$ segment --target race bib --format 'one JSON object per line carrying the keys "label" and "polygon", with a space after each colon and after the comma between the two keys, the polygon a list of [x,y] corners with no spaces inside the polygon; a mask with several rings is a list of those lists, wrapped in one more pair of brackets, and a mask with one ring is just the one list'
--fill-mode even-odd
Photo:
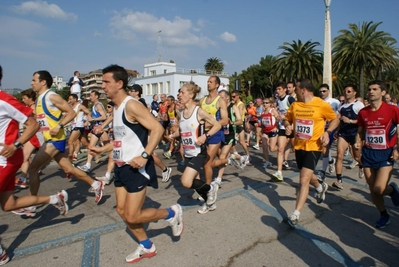
{"label": "race bib", "polygon": [[125,163],[122,159],[122,141],[118,140],[120,141],[114,141],[113,146],[113,159],[116,165],[120,167],[124,165]]}
{"label": "race bib", "polygon": [[170,125],[172,126],[176,124],[176,119],[175,118],[171,118],[170,121]]}
{"label": "race bib", "polygon": [[372,149],[385,149],[387,148],[386,133],[384,129],[367,129],[366,131],[365,142],[368,147]]}
{"label": "race bib", "polygon": [[314,121],[313,120],[305,119],[296,119],[296,127],[295,131],[296,135],[299,139],[308,140],[313,136],[314,125]]}
{"label": "race bib", "polygon": [[271,120],[268,116],[267,118],[262,118],[261,123],[262,121],[262,125],[266,127],[270,127],[272,123],[271,124]]}
{"label": "race bib", "polygon": [[181,139],[183,146],[184,149],[187,150],[195,149],[195,146],[194,137],[193,137],[191,132],[182,132],[181,135]]}
{"label": "race bib", "polygon": [[44,113],[40,114],[37,114],[36,116],[36,120],[39,125],[40,129],[39,127],[39,132],[47,131],[51,130],[50,129],[48,122]]}

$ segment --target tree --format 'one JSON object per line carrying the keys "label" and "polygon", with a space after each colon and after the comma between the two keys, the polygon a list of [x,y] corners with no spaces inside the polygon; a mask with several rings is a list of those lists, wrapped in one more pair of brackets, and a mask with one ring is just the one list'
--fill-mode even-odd
{"label": "tree", "polygon": [[372,76],[372,72],[379,77],[381,75],[383,70],[393,68],[397,65],[395,58],[399,55],[397,50],[393,45],[397,42],[389,33],[381,31],[377,31],[377,27],[383,22],[375,23],[371,22],[363,22],[361,27],[355,24],[349,24],[349,30],[339,30],[340,35],[334,38],[332,51],[333,57],[333,70],[338,76],[343,75],[348,75],[351,73],[356,73],[360,91],[360,96],[364,98],[364,85],[366,76]]}
{"label": "tree", "polygon": [[275,79],[288,82],[301,78],[308,78],[316,82],[322,76],[323,70],[323,52],[314,48],[321,45],[319,44],[321,43],[308,41],[304,43],[300,40],[291,43],[285,42],[278,48],[284,51],[278,55],[273,67]]}
{"label": "tree", "polygon": [[219,73],[223,71],[224,69],[224,64],[219,58],[215,57],[210,57],[212,58],[209,58],[204,66],[205,70],[206,70],[207,74]]}

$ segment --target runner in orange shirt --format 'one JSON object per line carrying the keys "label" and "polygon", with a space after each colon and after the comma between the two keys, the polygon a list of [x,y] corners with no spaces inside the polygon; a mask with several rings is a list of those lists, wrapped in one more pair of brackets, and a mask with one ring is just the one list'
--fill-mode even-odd
{"label": "runner in orange shirt", "polygon": [[[293,227],[297,225],[299,218],[300,212],[306,201],[309,191],[309,184],[315,187],[317,192],[315,196],[318,203],[322,203],[325,198],[325,194],[328,188],[328,184],[324,182],[320,183],[314,174],[314,170],[321,155],[323,148],[329,144],[329,135],[334,129],[338,127],[339,119],[330,104],[315,96],[314,95],[315,88],[309,79],[301,79],[296,86],[296,93],[299,101],[293,102],[288,111],[284,122],[285,130],[287,135],[294,133],[294,141],[295,155],[298,168],[300,171],[300,185],[297,197],[295,211],[287,219],[289,224]],[[328,129],[324,131],[325,121],[330,121]]]}

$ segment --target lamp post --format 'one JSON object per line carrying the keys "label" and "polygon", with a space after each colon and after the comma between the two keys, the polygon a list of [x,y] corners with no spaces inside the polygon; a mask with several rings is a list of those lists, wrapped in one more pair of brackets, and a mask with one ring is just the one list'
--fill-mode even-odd
{"label": "lamp post", "polygon": [[324,44],[324,52],[323,73],[323,83],[324,83],[328,84],[330,88],[329,93],[331,98],[332,96],[332,69],[331,48],[331,35],[330,14],[330,8],[331,0],[324,0],[326,9],[325,12],[325,30],[324,35],[325,33]]}
{"label": "lamp post", "polygon": [[251,81],[248,81],[249,88],[248,95],[251,95]]}

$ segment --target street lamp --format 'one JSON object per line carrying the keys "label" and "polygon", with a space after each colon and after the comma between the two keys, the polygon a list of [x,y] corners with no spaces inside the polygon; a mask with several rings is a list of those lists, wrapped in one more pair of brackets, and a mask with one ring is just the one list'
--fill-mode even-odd
{"label": "street lamp", "polygon": [[326,7],[325,14],[325,25],[324,52],[323,73],[323,83],[324,83],[328,84],[330,88],[329,92],[329,96],[332,97],[332,70],[331,49],[331,35],[330,14],[330,8],[331,0],[324,0],[325,6]]}
{"label": "street lamp", "polygon": [[248,95],[251,95],[251,81],[248,81],[249,88]]}

